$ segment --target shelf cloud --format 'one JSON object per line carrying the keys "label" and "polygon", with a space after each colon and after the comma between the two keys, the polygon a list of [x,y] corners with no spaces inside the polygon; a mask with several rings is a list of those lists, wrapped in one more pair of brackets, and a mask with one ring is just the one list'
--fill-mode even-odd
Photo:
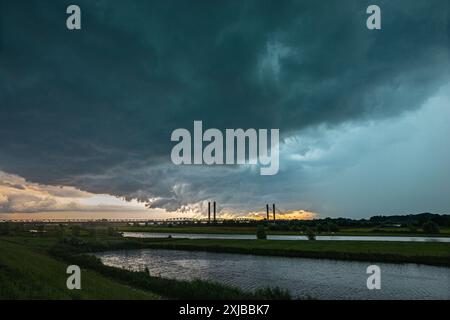
{"label": "shelf cloud", "polygon": [[[320,183],[326,180],[328,172],[341,172],[356,165],[365,155],[383,151],[384,144],[369,146],[358,140],[344,144],[346,149],[333,154],[333,147],[340,136],[375,123],[397,122],[430,104],[430,98],[446,103],[450,71],[448,13],[441,8],[449,7],[447,1],[377,1],[382,10],[382,30],[367,30],[366,25],[368,1],[348,1],[158,1],[110,2],[81,0],[77,3],[82,10],[83,26],[79,32],[65,29],[65,3],[46,0],[2,2],[0,10],[0,170],[24,179],[28,182],[49,186],[45,191],[58,198],[88,194],[106,194],[147,203],[148,207],[173,211],[214,198],[225,208],[236,211],[255,209],[267,202],[281,202],[289,210],[308,210],[328,215],[349,214],[363,216],[370,212],[361,212],[363,199],[356,199],[340,191],[351,190],[345,185],[327,185],[325,200],[320,197]],[[261,177],[252,166],[175,166],[170,160],[170,134],[174,129],[190,127],[194,120],[200,120],[209,128],[280,128],[280,172],[272,177]],[[24,180],[9,181],[1,174],[0,210],[38,210],[60,208],[61,202],[44,199],[17,199],[4,191],[22,190]],[[445,108],[428,107],[430,119],[449,116]],[[409,210],[408,199],[400,197],[390,208]],[[403,126],[394,132],[393,140],[415,134]],[[419,170],[433,165],[433,159],[420,158]],[[430,131],[443,132],[445,128],[426,123]],[[16,207],[31,202],[35,203],[33,209]],[[399,154],[397,161],[410,161]],[[448,159],[448,153],[440,153],[442,159]]]}

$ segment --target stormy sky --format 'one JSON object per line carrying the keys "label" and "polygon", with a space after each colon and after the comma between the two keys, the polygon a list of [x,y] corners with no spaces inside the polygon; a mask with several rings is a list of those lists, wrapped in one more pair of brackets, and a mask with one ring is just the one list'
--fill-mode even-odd
{"label": "stormy sky", "polygon": [[[216,199],[221,210],[237,214],[258,210],[268,203],[276,202],[282,210],[307,210],[325,216],[367,217],[376,214],[432,212],[447,214],[450,210],[450,147],[450,87],[449,6],[446,0],[363,1],[359,0],[303,1],[232,0],[228,1],[126,1],[84,0],[70,1],[0,0],[0,173],[0,187],[12,179],[47,188],[65,187],[74,192],[115,196],[148,204],[154,209],[203,212],[205,200]],[[194,120],[202,120],[204,128],[280,128],[280,172],[274,176],[261,176],[254,166],[176,166],[170,161],[171,132],[178,128],[192,129]],[[66,7],[77,3],[82,9],[82,30],[69,32],[66,27]],[[376,3],[382,10],[382,30],[367,30],[366,7]],[[0,194],[0,211],[11,212],[11,196]]]}

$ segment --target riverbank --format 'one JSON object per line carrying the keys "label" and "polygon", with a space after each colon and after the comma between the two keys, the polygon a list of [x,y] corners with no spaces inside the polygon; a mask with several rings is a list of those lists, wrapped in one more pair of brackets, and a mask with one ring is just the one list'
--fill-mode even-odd
{"label": "riverbank", "polygon": [[[103,265],[100,260],[89,253],[117,250],[150,249],[162,249],[224,253],[233,253],[266,256],[291,257],[372,262],[377,263],[411,263],[450,267],[450,243],[426,242],[342,241],[250,240],[216,239],[123,238],[117,235],[87,236],[89,235],[56,237],[48,235],[35,236],[31,235],[18,235],[16,236],[0,237],[0,299],[191,299],[289,299],[289,293],[275,288],[262,290],[255,292],[248,292],[222,284],[206,281],[184,281],[151,276],[144,270],[133,272]],[[67,290],[65,285],[67,277],[66,267],[71,264],[79,265],[83,271],[83,290]]]}
{"label": "riverbank", "polygon": [[0,299],[109,299],[140,299],[160,299],[160,296],[149,291],[140,290],[118,282],[90,270],[83,270],[82,279],[82,290],[68,290],[66,286],[66,282],[68,275],[66,273],[67,264],[49,255],[45,249],[45,243],[37,243],[33,244],[33,239],[20,243],[13,241],[0,238]]}
{"label": "riverbank", "polygon": [[371,299],[392,300],[429,299],[446,300],[450,298],[446,281],[449,269],[445,267],[428,266],[420,264],[400,264],[375,262],[381,271],[382,290],[367,290],[367,268],[374,263],[323,259],[293,258],[227,253],[156,249],[137,249],[135,250],[113,250],[94,254],[106,265],[131,270],[138,270],[144,266],[153,274],[179,280],[196,279],[211,280],[238,287],[244,290],[267,287],[275,285],[280,288],[289,291],[294,299],[298,298],[313,297],[317,299],[362,300]]}
{"label": "riverbank", "polygon": [[[274,299],[291,299],[288,292],[274,288],[265,288],[250,292],[215,282],[199,280],[183,281],[150,276],[146,270],[136,271],[129,271],[103,265],[99,259],[85,253],[108,248],[135,248],[144,244],[135,243],[116,237],[70,237],[62,239],[51,237],[16,236],[14,237],[0,237],[0,299],[106,299],[110,300],[123,299],[200,299],[234,300],[241,299],[251,300]],[[82,270],[82,290],[68,290],[66,286],[67,275],[66,270],[67,266],[73,264],[78,265]]]}
{"label": "riverbank", "polygon": [[[114,250],[152,249],[169,249],[195,251],[205,251],[223,253],[234,253],[271,256],[294,257],[356,261],[399,263],[412,263],[450,267],[450,243],[428,242],[395,242],[373,241],[308,241],[274,240],[196,239],[162,238],[91,237],[85,236],[72,239],[69,247],[66,242],[66,250],[77,253],[98,252]],[[50,241],[43,238],[39,241]]]}
{"label": "riverbank", "polygon": [[[223,226],[219,225],[187,226],[175,226],[123,226],[118,228],[118,231],[125,232],[142,232],[165,233],[182,233],[205,234],[256,234],[256,226]],[[414,232],[410,232],[408,228],[343,228],[336,232],[323,232],[319,235],[326,236],[395,236],[428,237],[450,237],[450,228],[441,228],[440,233],[436,234],[428,234],[420,231]],[[271,230],[269,227],[266,231],[268,235],[305,235],[301,231]]]}
{"label": "riverbank", "polygon": [[[135,239],[136,247],[145,248],[171,249],[180,250],[203,251],[226,253],[234,253],[273,256],[295,257],[325,259],[377,262],[400,263],[414,263],[450,267],[450,243],[410,242],[353,241],[312,241],[268,240],[245,240],[211,239]],[[113,244],[111,249],[115,249]]]}

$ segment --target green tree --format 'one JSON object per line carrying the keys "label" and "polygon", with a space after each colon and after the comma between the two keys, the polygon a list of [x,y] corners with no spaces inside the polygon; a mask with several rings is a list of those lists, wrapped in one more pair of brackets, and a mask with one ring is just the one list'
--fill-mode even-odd
{"label": "green tree", "polygon": [[10,223],[8,222],[3,222],[1,223],[0,224],[0,235],[9,235],[10,233]]}
{"label": "green tree", "polygon": [[308,230],[306,232],[308,240],[316,240],[316,234],[312,228],[308,228]]}
{"label": "green tree", "polygon": [[81,232],[81,227],[79,225],[75,225],[71,227],[72,235],[74,236],[78,236],[76,237],[80,236]]}
{"label": "green tree", "polygon": [[435,234],[440,232],[439,227],[436,223],[432,221],[429,221],[423,224],[423,232],[427,234]]}
{"label": "green tree", "polygon": [[25,232],[25,227],[23,223],[17,223],[15,224],[15,228],[14,228],[16,233],[21,233]]}
{"label": "green tree", "polygon": [[46,226],[42,224],[37,226],[38,235],[40,236],[44,236],[45,232],[46,232],[45,227]]}
{"label": "green tree", "polygon": [[258,225],[257,227],[257,231],[256,233],[257,239],[261,239],[263,240],[267,239],[267,237],[265,229],[263,225]]}
{"label": "green tree", "polygon": [[56,232],[57,236],[61,238],[64,237],[65,233],[65,226],[63,224],[59,224],[57,229]]}
{"label": "green tree", "polygon": [[90,237],[96,237],[97,235],[97,231],[95,227],[91,227],[93,228],[88,229],[88,233]]}
{"label": "green tree", "polygon": [[329,222],[327,226],[328,231],[331,232],[338,232],[339,230],[338,226],[335,223]]}
{"label": "green tree", "polygon": [[117,235],[116,230],[115,228],[110,226],[110,227],[107,228],[107,235],[109,236],[113,236]]}
{"label": "green tree", "polygon": [[409,224],[408,227],[410,233],[417,233],[417,227],[413,224]]}
{"label": "green tree", "polygon": [[319,233],[319,234],[325,231],[326,231],[325,226],[321,224],[318,224],[316,228],[317,233]]}

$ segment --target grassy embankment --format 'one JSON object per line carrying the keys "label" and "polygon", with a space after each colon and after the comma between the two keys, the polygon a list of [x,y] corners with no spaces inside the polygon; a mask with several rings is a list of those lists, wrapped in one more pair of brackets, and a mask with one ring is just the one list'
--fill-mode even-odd
{"label": "grassy embankment", "polygon": [[[83,235],[78,243],[72,244],[65,249],[68,252],[82,253],[115,250],[154,248],[201,251],[248,254],[274,256],[316,258],[378,262],[407,263],[419,263],[431,265],[450,266],[450,243],[428,242],[399,242],[365,241],[320,241],[244,240],[220,239],[160,239],[140,238],[102,237],[95,238]],[[22,242],[27,241],[48,250],[53,247],[56,242],[54,238],[47,238],[23,238]]]}
{"label": "grassy embankment", "polygon": [[9,241],[0,238],[0,299],[158,299],[159,296],[148,291],[139,290],[117,282],[90,270],[83,271],[82,276],[82,290],[68,290],[66,286],[67,275],[66,270],[68,264],[58,260],[48,255],[45,251],[36,246],[30,246]]}
{"label": "grassy embankment", "polygon": [[[96,257],[82,253],[106,250],[115,248],[119,249],[130,249],[139,247],[143,244],[112,237],[94,238],[93,237],[71,238],[62,241],[52,237],[30,237],[16,236],[14,237],[0,237],[0,299],[157,299],[161,297],[176,299],[221,299],[225,300],[240,299],[290,299],[290,295],[285,291],[275,288],[258,290],[254,292],[245,292],[240,289],[212,282],[198,280],[190,281],[180,281],[150,276],[146,271],[136,272],[105,266]],[[67,290],[66,285],[66,280],[68,276],[65,271],[69,264],[76,264],[82,268],[82,290]]]}
{"label": "grassy embankment", "polygon": [[[214,234],[256,234],[256,227],[250,226],[206,226],[129,226],[119,227],[117,231],[132,232],[180,233]],[[318,234],[326,236],[330,235],[339,236],[408,236],[431,237],[450,237],[450,228],[441,228],[440,233],[436,234],[426,234],[420,229],[416,232],[410,232],[408,228],[372,228],[362,227],[360,228],[341,228],[340,231],[332,233],[328,232],[325,232]],[[267,230],[267,234],[278,235],[303,235],[300,231]]]}
{"label": "grassy embankment", "polygon": [[[203,281],[179,281],[150,276],[147,272],[133,272],[105,266],[96,258],[82,253],[124,249],[157,248],[279,256],[335,259],[376,262],[417,263],[450,267],[450,243],[426,242],[323,241],[292,241],[195,239],[127,239],[115,236],[99,235],[93,237],[82,231],[81,236],[72,237],[69,233],[58,237],[49,235],[31,236],[26,234],[0,237],[0,299],[157,299],[161,297],[177,299],[240,299],[289,298],[288,293],[274,289],[261,290],[257,292],[247,292],[220,284]],[[78,264],[82,269],[82,290],[71,291],[66,288],[67,275],[64,270],[70,264]]]}
{"label": "grassy embankment", "polygon": [[396,242],[362,241],[318,241],[264,240],[194,239],[143,239],[136,242],[147,248],[155,248],[204,251],[261,255],[295,257],[332,259],[377,262],[406,263],[417,263],[450,267],[450,243],[426,242]]}

